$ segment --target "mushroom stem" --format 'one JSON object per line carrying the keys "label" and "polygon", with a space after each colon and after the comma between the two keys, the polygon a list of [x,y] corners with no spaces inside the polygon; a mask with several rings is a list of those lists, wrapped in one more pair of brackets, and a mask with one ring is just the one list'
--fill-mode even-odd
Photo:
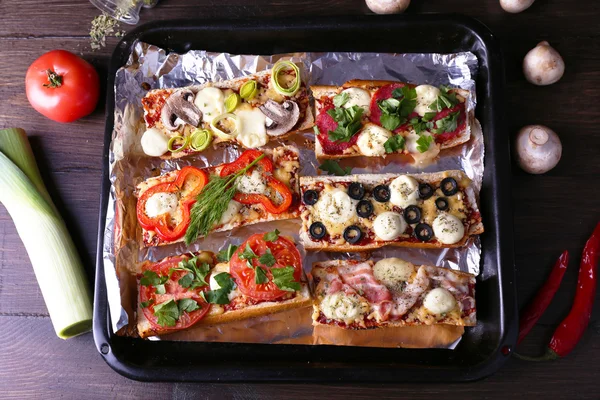
{"label": "mushroom stem", "polygon": [[543,130],[538,128],[535,128],[530,131],[529,136],[530,141],[535,145],[541,146],[548,142],[549,136],[547,132]]}

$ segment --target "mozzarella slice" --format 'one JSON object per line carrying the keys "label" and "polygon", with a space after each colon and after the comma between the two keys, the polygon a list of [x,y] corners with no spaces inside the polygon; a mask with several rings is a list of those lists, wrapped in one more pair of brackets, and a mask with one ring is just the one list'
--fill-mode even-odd
{"label": "mozzarella slice", "polygon": [[425,308],[435,314],[441,314],[449,312],[453,310],[456,306],[456,301],[453,295],[447,290],[443,288],[436,288],[427,293],[424,299],[423,304]]}
{"label": "mozzarella slice", "polygon": [[[210,276],[209,281],[209,285],[211,290],[217,290],[221,289],[221,287],[216,280],[215,276],[221,273],[229,273],[229,268],[228,264],[217,264],[213,269]],[[237,288],[228,293],[228,298],[230,302],[239,295]]]}
{"label": "mozzarella slice", "polygon": [[385,212],[378,215],[373,224],[373,228],[377,237],[384,241],[394,240],[400,236],[406,229],[407,225],[403,218],[400,214],[393,212]]}
{"label": "mozzarella slice", "polygon": [[243,175],[238,178],[236,186],[238,191],[248,194],[265,194],[267,187],[262,175],[259,171],[255,169],[250,175]]}
{"label": "mozzarella slice", "polygon": [[316,208],[322,220],[335,224],[343,224],[356,215],[355,205],[351,198],[347,194],[347,193],[337,188],[336,190],[328,191],[321,196],[316,205]]}
{"label": "mozzarella slice", "polygon": [[209,123],[216,117],[224,113],[224,94],[219,88],[213,87],[207,87],[197,92],[194,103],[202,112],[202,121]]}
{"label": "mozzarella slice", "polygon": [[379,261],[373,266],[373,271],[375,278],[389,288],[397,288],[401,282],[408,281],[415,270],[415,266],[411,263],[398,258],[387,258]]}
{"label": "mozzarella slice", "polygon": [[363,89],[357,88],[349,88],[342,91],[341,93],[346,93],[348,96],[348,101],[342,106],[345,108],[350,108],[356,105],[363,108],[367,111],[369,109],[371,100],[371,96],[369,92]]}
{"label": "mozzarella slice", "polygon": [[231,221],[239,212],[242,206],[242,204],[232,199],[229,203],[227,208],[221,217],[220,221],[219,222],[220,225],[224,225]]}
{"label": "mozzarella slice", "polygon": [[444,244],[454,244],[460,241],[463,237],[465,232],[463,222],[456,217],[447,213],[442,213],[434,219],[432,226],[434,233],[438,240],[440,242]]}
{"label": "mozzarella slice", "polygon": [[[415,165],[419,166],[423,166],[427,165],[432,162],[439,153],[441,149],[440,145],[434,142],[430,144],[429,148],[425,152],[421,153],[417,148],[418,146],[417,141],[420,136],[412,131],[406,138],[406,148],[414,159]],[[431,136],[431,133],[423,131],[421,135]]]}
{"label": "mozzarella slice", "polygon": [[169,138],[156,128],[150,128],[143,133],[141,140],[141,145],[144,153],[150,156],[158,157],[164,154],[168,151],[168,144]]}
{"label": "mozzarella slice", "polygon": [[390,201],[392,204],[404,209],[410,205],[415,205],[418,201],[418,182],[412,177],[405,175],[401,175],[392,181],[389,187],[391,192]]}
{"label": "mozzarella slice", "polygon": [[352,295],[348,295],[341,291],[324,297],[320,305],[321,310],[328,319],[342,321],[348,324],[363,318],[361,317],[368,312],[369,306],[366,302],[361,300],[358,296]]}
{"label": "mozzarella slice", "polygon": [[369,123],[363,127],[357,141],[357,145],[363,155],[370,156],[382,156],[386,154],[384,143],[392,136],[392,132],[375,124]]}
{"label": "mozzarella slice", "polygon": [[437,98],[440,94],[440,90],[434,86],[428,85],[420,85],[415,88],[417,96],[417,103],[414,110],[416,112],[421,116],[423,116],[427,113],[432,111],[429,107]]}
{"label": "mozzarella slice", "polygon": [[145,211],[147,216],[151,218],[164,214],[170,214],[176,211],[178,203],[178,198],[176,194],[172,193],[166,193],[156,193],[149,197],[145,205]]}
{"label": "mozzarella slice", "polygon": [[236,139],[247,148],[255,148],[263,146],[267,144],[268,140],[265,123],[266,123],[266,116],[257,108],[253,108],[251,109],[241,109],[235,113],[239,119],[239,132]]}

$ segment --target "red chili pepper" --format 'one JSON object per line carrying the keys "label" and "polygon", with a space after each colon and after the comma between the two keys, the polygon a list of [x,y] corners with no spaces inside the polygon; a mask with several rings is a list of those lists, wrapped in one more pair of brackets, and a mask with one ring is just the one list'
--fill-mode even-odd
{"label": "red chili pepper", "polygon": [[598,223],[593,233],[585,245],[582,256],[579,273],[577,289],[573,305],[569,314],[561,323],[555,331],[549,345],[549,354],[555,358],[564,357],[573,350],[581,338],[589,323],[591,315],[597,284],[597,267],[600,251],[600,223]]}
{"label": "red chili pepper", "polygon": [[569,259],[569,253],[565,250],[557,260],[548,278],[542,287],[538,291],[533,299],[522,312],[519,323],[520,330],[517,345],[523,340],[533,327],[547,308],[554,296],[562,280],[568,265]]}

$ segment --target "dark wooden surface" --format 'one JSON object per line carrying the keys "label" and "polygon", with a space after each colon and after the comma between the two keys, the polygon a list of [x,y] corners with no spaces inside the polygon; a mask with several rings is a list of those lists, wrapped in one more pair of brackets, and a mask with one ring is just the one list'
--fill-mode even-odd
{"label": "dark wooden surface", "polygon": [[[496,0],[415,0],[407,12],[459,12],[479,19],[490,27],[502,42],[507,62],[508,117],[511,136],[524,124],[544,123],[560,134],[565,152],[558,167],[544,176],[531,176],[513,169],[515,244],[519,305],[524,305],[543,281],[551,265],[563,248],[571,251],[572,262],[555,300],[519,351],[530,354],[540,352],[556,324],[568,313],[574,292],[581,248],[600,216],[600,127],[600,32],[598,28],[599,6],[597,0],[538,0],[529,11],[514,16],[503,12]],[[206,398],[328,397],[333,398],[411,397],[424,398],[438,394],[447,398],[505,398],[516,395],[541,398],[597,398],[600,378],[600,305],[596,305],[590,326],[575,351],[565,359],[550,363],[527,363],[512,358],[495,376],[472,384],[433,385],[352,385],[182,384],[133,382],[114,373],[97,354],[91,334],[64,342],[56,338],[26,253],[7,212],[0,206],[0,398]],[[110,38],[106,49],[91,52],[88,35],[91,19],[99,12],[87,1],[0,0],[0,127],[23,127],[29,134],[47,185],[66,220],[91,275],[94,268],[104,123],[103,105],[88,117],[66,126],[43,118],[30,107],[24,93],[24,75],[29,64],[44,52],[59,47],[81,54],[105,76],[109,56],[117,40]],[[368,12],[362,0],[259,0],[164,0],[153,10],[143,10],[141,22],[168,18],[254,17],[270,15],[357,14]],[[520,70],[521,61],[526,51],[542,40],[547,40],[562,53],[566,63],[566,74],[558,84],[540,88],[526,83]]]}

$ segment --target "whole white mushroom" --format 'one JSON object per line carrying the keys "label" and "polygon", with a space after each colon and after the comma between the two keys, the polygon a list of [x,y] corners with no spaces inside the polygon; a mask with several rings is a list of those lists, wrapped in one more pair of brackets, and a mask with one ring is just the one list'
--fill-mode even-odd
{"label": "whole white mushroom", "polygon": [[529,82],[540,86],[553,84],[559,80],[564,75],[565,65],[563,59],[557,51],[549,45],[548,41],[543,41],[527,53],[523,62],[523,71],[526,78]]}
{"label": "whole white mushroom", "polygon": [[401,13],[407,9],[410,4],[410,0],[366,0],[366,3],[370,10],[378,14],[390,14]]}
{"label": "whole white mushroom", "polygon": [[519,13],[527,9],[533,4],[535,0],[500,0],[500,4],[502,8],[506,11],[510,13]]}
{"label": "whole white mushroom", "polygon": [[560,160],[562,152],[562,144],[557,134],[548,127],[541,125],[529,125],[522,128],[518,133],[515,144],[515,149],[519,166],[525,171],[532,174],[542,174],[554,168]]}

